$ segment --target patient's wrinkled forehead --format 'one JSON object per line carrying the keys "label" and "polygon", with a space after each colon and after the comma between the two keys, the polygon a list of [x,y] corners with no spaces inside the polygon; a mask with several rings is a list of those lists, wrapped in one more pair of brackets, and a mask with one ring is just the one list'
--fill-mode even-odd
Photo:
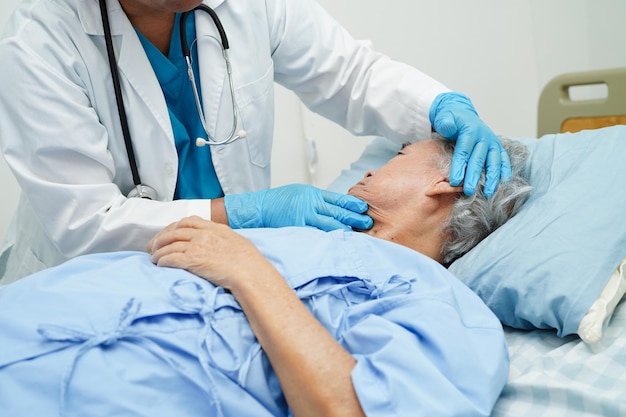
{"label": "patient's wrinkled forehead", "polygon": [[431,139],[421,141],[412,143],[404,143],[398,153],[398,154],[411,155],[420,154],[420,160],[425,161],[430,160],[429,156],[434,156],[440,153],[440,147],[437,143],[437,140]]}
{"label": "patient's wrinkled forehead", "polygon": [[365,197],[366,195],[370,198],[372,193],[388,194],[395,192],[405,191],[423,180],[427,180],[439,171],[434,162],[440,151],[438,144],[431,140],[403,145],[396,155],[384,165],[375,170],[368,171],[362,179],[349,190],[349,194]]}

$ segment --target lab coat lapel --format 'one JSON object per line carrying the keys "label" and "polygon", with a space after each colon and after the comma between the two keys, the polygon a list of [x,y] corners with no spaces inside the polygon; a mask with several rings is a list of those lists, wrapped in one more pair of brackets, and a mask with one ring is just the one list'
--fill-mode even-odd
{"label": "lab coat lapel", "polygon": [[[77,7],[79,18],[85,32],[89,35],[104,36],[104,32],[103,25],[100,13],[100,9],[99,0],[85,0],[81,1],[77,1]],[[117,0],[106,0],[110,26],[113,37],[124,34],[126,26],[130,24],[121,6]]]}
{"label": "lab coat lapel", "polygon": [[203,3],[214,9],[223,3],[224,3],[225,0],[204,0]]}
{"label": "lab coat lapel", "polygon": [[127,79],[131,87],[153,114],[164,132],[173,140],[173,134],[172,127],[166,103],[159,82],[139,40],[139,38],[135,35],[133,27],[129,25],[129,30],[125,31],[120,47],[118,62],[120,76]]}
{"label": "lab coat lapel", "polygon": [[[162,94],[160,85],[132,25],[126,16],[118,1],[107,0],[107,5],[111,30],[113,38],[114,47],[116,51],[118,67],[122,84],[125,78],[132,89],[141,99],[150,110],[166,135],[173,141],[173,134],[168,111],[165,100]],[[78,12],[84,29],[87,34],[99,36],[104,36],[98,0],[86,0],[78,2]]]}

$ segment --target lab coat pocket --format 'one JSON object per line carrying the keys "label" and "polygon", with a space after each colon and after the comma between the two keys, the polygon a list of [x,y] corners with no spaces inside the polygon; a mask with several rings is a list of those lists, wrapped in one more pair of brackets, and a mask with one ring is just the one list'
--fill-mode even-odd
{"label": "lab coat pocket", "polygon": [[261,77],[254,81],[238,88],[235,93],[239,112],[241,120],[240,125],[247,133],[247,137],[244,139],[247,144],[250,157],[251,163],[262,168],[267,167],[271,161],[274,115],[274,73],[273,64],[270,60],[270,65]]}

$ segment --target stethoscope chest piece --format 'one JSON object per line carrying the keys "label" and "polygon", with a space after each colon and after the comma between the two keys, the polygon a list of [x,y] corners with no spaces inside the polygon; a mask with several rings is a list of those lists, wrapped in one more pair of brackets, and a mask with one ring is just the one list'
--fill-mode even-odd
{"label": "stethoscope chest piece", "polygon": [[141,198],[151,200],[158,200],[158,196],[156,190],[149,186],[140,184],[133,187],[126,197],[131,198]]}

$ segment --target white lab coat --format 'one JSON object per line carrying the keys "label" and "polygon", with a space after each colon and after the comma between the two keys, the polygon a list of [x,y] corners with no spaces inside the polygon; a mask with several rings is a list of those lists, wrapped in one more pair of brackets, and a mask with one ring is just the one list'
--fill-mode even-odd
{"label": "white lab coat", "polygon": [[[0,257],[2,284],[81,254],[122,250],[144,250],[149,239],[164,226],[189,214],[210,218],[209,200],[172,200],[177,180],[177,157],[168,111],[160,86],[135,32],[117,0],[107,1],[129,125],[142,182],[156,189],[160,201],[125,198],[133,184],[117,112],[97,0],[24,0],[8,23],[0,44],[0,141],[4,155],[23,192]],[[273,130],[274,80],[295,91],[307,106],[357,134],[386,136],[398,141],[412,141],[430,136],[428,110],[436,95],[448,89],[419,71],[372,51],[367,43],[356,41],[312,0],[205,0],[218,14],[228,35],[240,125],[249,136],[230,145],[211,147],[216,172],[225,194],[269,188]],[[196,13],[201,92],[210,131],[222,138],[232,126],[232,112],[226,74],[219,44],[205,35],[218,37],[214,24],[206,13]]]}

